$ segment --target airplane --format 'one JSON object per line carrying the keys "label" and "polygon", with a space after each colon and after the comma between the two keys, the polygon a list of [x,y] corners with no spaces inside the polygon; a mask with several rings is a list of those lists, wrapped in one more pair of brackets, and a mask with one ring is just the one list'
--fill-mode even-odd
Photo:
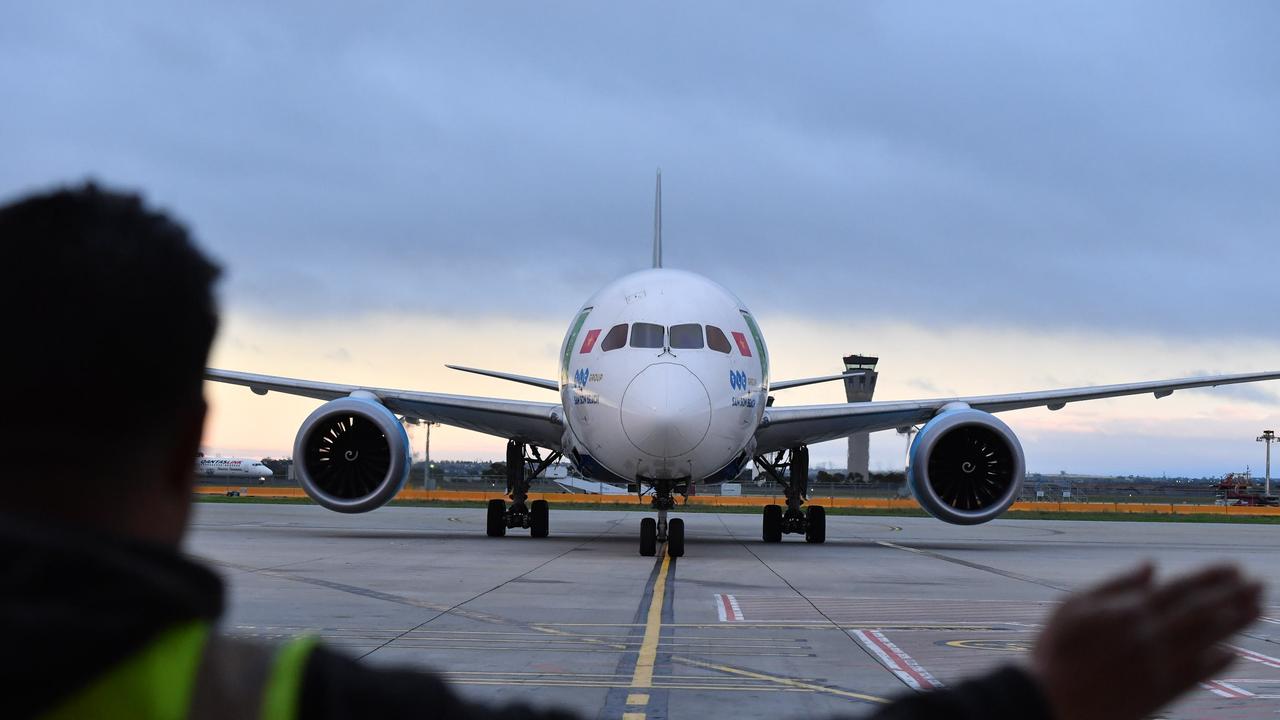
{"label": "airplane", "polygon": [[210,477],[216,476],[249,477],[264,479],[273,477],[274,472],[259,460],[244,458],[209,457],[199,454],[196,459],[195,471],[199,475]]}
{"label": "airplane", "polygon": [[494,538],[520,527],[537,539],[549,535],[549,506],[545,500],[527,501],[531,480],[564,457],[586,478],[636,486],[640,493],[650,492],[656,516],[641,519],[639,554],[654,557],[661,542],[671,558],[684,555],[684,522],[670,517],[677,494],[686,497],[695,487],[732,480],[751,461],[784,489],[785,505],[765,505],[762,518],[762,541],[777,544],[785,534],[802,534],[809,543],[825,542],[825,508],[808,502],[808,445],[859,433],[921,426],[910,448],[906,482],[919,505],[937,520],[962,525],[985,523],[1002,515],[1020,495],[1026,459],[1017,435],[994,413],[1034,407],[1062,410],[1068,403],[1149,393],[1160,399],[1177,390],[1280,379],[1280,371],[1209,376],[1008,394],[774,407],[773,393],[800,386],[843,379],[845,374],[773,382],[763,331],[746,305],[726,288],[701,275],[662,266],[661,172],[656,181],[652,267],[619,278],[590,297],[574,315],[562,342],[556,380],[460,366],[450,368],[559,392],[559,402],[533,402],[324,382],[208,368],[206,380],[245,386],[261,396],[273,391],[326,401],[302,422],[293,447],[294,467],[304,491],[319,505],[338,512],[357,513],[377,509],[397,495],[409,475],[411,446],[401,420],[442,423],[506,438],[507,500],[493,499],[487,506],[486,532]]}

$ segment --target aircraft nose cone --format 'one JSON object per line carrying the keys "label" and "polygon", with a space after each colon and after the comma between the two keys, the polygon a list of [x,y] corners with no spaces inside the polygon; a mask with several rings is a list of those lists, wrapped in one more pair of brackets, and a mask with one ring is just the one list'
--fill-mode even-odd
{"label": "aircraft nose cone", "polygon": [[622,398],[621,417],[624,431],[633,445],[643,452],[656,457],[673,457],[688,453],[698,446],[708,432],[711,416],[710,400],[707,391],[697,376],[683,366],[672,363],[657,363],[649,366],[633,379]]}

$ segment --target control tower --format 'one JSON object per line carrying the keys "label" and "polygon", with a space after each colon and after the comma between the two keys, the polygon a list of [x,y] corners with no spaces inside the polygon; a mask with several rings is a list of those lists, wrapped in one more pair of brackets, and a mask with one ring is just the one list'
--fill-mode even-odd
{"label": "control tower", "polygon": [[[843,357],[845,378],[844,383],[848,402],[864,402],[872,399],[878,376],[876,369],[878,357],[851,355]],[[863,432],[848,437],[848,449],[847,474],[851,481],[869,482],[869,433]]]}

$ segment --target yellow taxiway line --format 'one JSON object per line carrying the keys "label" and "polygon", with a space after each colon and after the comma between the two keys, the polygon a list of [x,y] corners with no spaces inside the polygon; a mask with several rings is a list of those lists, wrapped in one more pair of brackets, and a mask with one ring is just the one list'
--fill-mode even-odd
{"label": "yellow taxiway line", "polygon": [[631,688],[651,688],[653,684],[653,675],[662,623],[661,618],[665,595],[666,584],[670,563],[670,556],[666,553],[665,543],[659,550],[662,554],[662,562],[655,581],[645,627],[645,632],[638,656],[631,684]]}

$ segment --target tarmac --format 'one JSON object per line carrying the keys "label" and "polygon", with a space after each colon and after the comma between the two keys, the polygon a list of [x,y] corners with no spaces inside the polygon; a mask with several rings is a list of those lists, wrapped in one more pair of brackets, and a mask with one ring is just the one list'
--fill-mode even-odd
{"label": "tarmac", "polygon": [[975,527],[950,526],[927,518],[828,516],[826,545],[808,545],[797,535],[771,546],[760,542],[760,516],[731,513],[686,514],[686,556],[675,560],[638,556],[638,522],[648,513],[552,509],[550,538],[535,540],[519,529],[502,538],[486,537],[482,509],[391,507],[360,515],[344,515],[305,505],[197,503],[187,551],[215,566],[228,581],[227,631],[267,639],[310,631],[370,663],[440,669],[468,697],[491,703],[517,702],[568,708],[586,717],[632,720],[690,719],[717,716],[768,718],[866,715],[890,697],[959,683],[966,677],[1025,658],[1041,622],[1065,594],[1150,557],[1164,573],[1184,571],[1212,561],[1232,560],[1271,585],[1265,618],[1230,642],[1240,658],[1227,672],[1187,694],[1163,718],[1261,718],[1280,713],[1280,526],[1241,524],[1001,520]]}

